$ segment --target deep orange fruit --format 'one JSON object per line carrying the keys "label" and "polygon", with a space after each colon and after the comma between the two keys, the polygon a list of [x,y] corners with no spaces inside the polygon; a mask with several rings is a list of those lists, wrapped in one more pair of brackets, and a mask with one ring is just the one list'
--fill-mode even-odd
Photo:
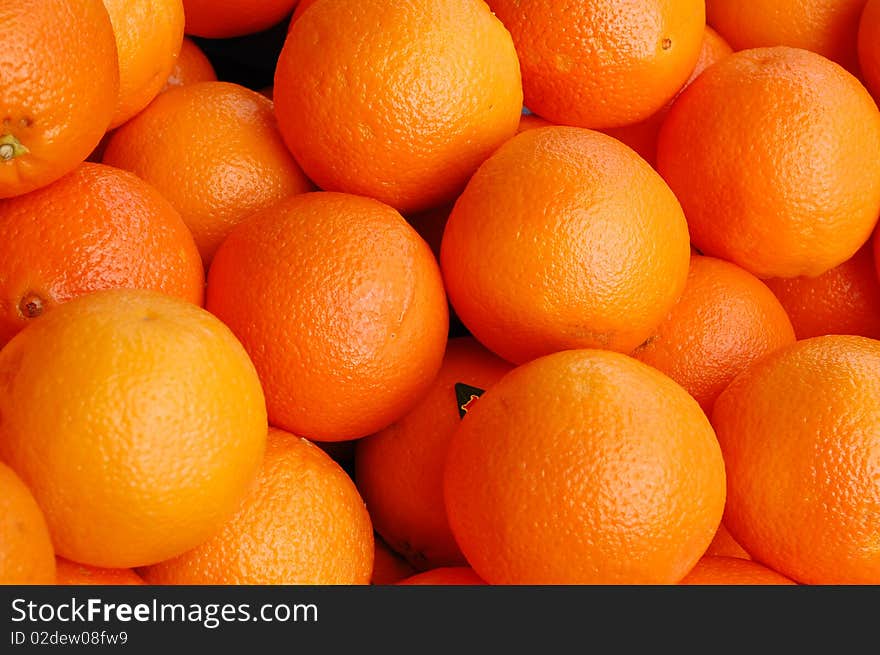
{"label": "deep orange fruit", "polygon": [[605,128],[630,124],[643,120],[663,107],[685,83],[697,60],[705,23],[705,6],[702,0],[657,1],[628,3],[606,0],[572,3],[561,0],[488,0],[492,9],[511,32],[521,64],[525,104],[532,111],[554,123],[592,128]]}
{"label": "deep orange fruit", "polygon": [[124,585],[145,585],[145,581],[131,569],[110,569],[94,567],[76,563],[59,557],[56,561],[57,567],[56,585],[109,585],[113,586]]}
{"label": "deep orange fruit", "polygon": [[348,194],[321,192],[300,195],[256,214],[233,230],[219,249],[209,273],[206,306],[232,329],[248,350],[261,376],[271,424],[319,441],[340,441],[363,437],[387,426],[408,412],[429,387],[440,366],[448,332],[448,311],[440,271],[429,247],[394,209],[377,201]]}
{"label": "deep orange fruit", "polygon": [[256,477],[264,447],[267,427],[264,399],[257,374],[241,345],[220,321],[196,305],[152,291],[118,289],[95,292],[64,303],[20,331],[0,352],[0,456],[23,478],[44,511],[57,556],[103,568],[128,568],[154,563],[177,555],[209,538],[232,514]]}
{"label": "deep orange fruit", "polygon": [[702,558],[679,584],[686,585],[795,585],[794,581],[759,563],[736,557],[712,556],[707,556]]}
{"label": "deep orange fruit", "polygon": [[12,469],[0,460],[0,585],[11,585],[54,584],[56,571],[53,547],[43,513],[30,491]]}
{"label": "deep orange fruit", "polygon": [[0,4],[0,22],[4,29],[3,47],[0,54],[0,198],[15,196],[31,191],[60,178],[86,159],[98,144],[108,127],[115,111],[119,89],[119,70],[115,39],[109,16],[101,0],[17,0]]}
{"label": "deep orange fruit", "polygon": [[155,189],[132,174],[109,166],[85,163],[58,181],[31,193],[0,201],[0,347],[31,321],[70,299],[101,289],[125,287],[151,289],[201,305],[206,277],[192,236],[178,213]]}
{"label": "deep orange fruit", "polygon": [[524,131],[510,140],[480,167],[455,205],[446,227],[441,248],[441,263],[448,296],[459,317],[475,337],[496,354],[515,363],[564,349],[593,347],[630,352],[653,333],[683,291],[687,275],[690,248],[687,225],[678,201],[658,174],[631,149],[604,134],[580,128],[548,127]]}
{"label": "deep orange fruit", "polygon": [[880,342],[857,336],[826,336],[804,340],[764,357],[738,376],[717,399],[712,417],[727,469],[728,497],[724,521],[734,538],[758,561],[799,582],[807,584],[880,584],[880,552],[876,547],[880,533],[880,477],[876,474],[880,441]]}
{"label": "deep orange fruit", "polygon": [[183,0],[186,18],[186,34],[215,39],[222,39],[256,33],[268,29],[289,16],[298,0]]}
{"label": "deep orange fruit", "polygon": [[658,168],[682,203],[694,245],[704,254],[732,261],[761,278],[817,276],[849,259],[869,238],[880,213],[880,112],[865,88],[850,73],[819,55],[796,48],[778,47],[737,51],[703,72],[675,101],[661,130],[658,145]]}
{"label": "deep orange fruit", "polygon": [[859,60],[862,74],[875,99],[880,101],[880,0],[868,0],[862,14],[858,35],[858,48]]}
{"label": "deep orange fruit", "polygon": [[403,3],[380,0],[324,0],[314,4],[292,25],[275,71],[274,96],[280,129],[289,148],[310,178],[322,189],[364,195],[378,199],[405,213],[426,210],[454,200],[481,162],[516,131],[522,107],[522,91],[519,65],[511,36],[482,0],[413,0]]}
{"label": "deep orange fruit", "polygon": [[737,374],[763,355],[795,342],[795,333],[783,306],[763,282],[734,264],[715,258],[693,255],[691,259],[687,283],[682,296],[652,336],[632,353],[634,357],[658,369],[683,386],[700,404],[709,416],[716,398]]}
{"label": "deep orange fruit", "polygon": [[571,350],[539,358],[512,371],[475,402],[452,439],[445,470],[445,499],[450,525],[463,553],[477,574],[491,584],[677,584],[705,552],[721,520],[725,499],[725,471],[719,447],[708,420],[694,399],[668,377],[626,355],[601,350]]}
{"label": "deep orange fruit", "polygon": [[211,61],[194,41],[184,36],[179,54],[162,90],[201,82],[216,81],[218,77]]}
{"label": "deep orange fruit", "polygon": [[269,585],[335,584],[339,585],[368,584],[373,569],[374,545],[370,517],[353,483],[346,473],[318,447],[304,439],[276,429],[270,429],[266,452],[257,484],[243,501],[235,516],[215,534],[192,550],[141,571],[150,584],[236,584]]}
{"label": "deep orange fruit", "polygon": [[355,479],[369,509],[375,528],[391,546],[419,570],[467,564],[448,525],[443,496],[443,470],[450,441],[461,420],[461,415],[479,394],[493,385],[513,367],[485,349],[470,336],[449,340],[440,371],[414,408],[399,420],[374,435],[357,441],[355,460]]}

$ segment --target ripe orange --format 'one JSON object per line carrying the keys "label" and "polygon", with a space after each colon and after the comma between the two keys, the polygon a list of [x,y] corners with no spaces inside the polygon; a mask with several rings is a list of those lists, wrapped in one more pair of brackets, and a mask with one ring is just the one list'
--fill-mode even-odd
{"label": "ripe orange", "polygon": [[682,580],[679,584],[686,585],[795,585],[795,582],[771,569],[756,562],[735,557],[713,556],[704,556],[696,565]]}
{"label": "ripe orange", "polygon": [[181,48],[184,26],[184,8],[181,0],[104,0],[115,34],[120,72],[120,83],[118,103],[111,127],[119,126],[140,112],[158,95],[172,71]]}
{"label": "ripe orange", "polygon": [[279,126],[289,148],[310,178],[322,189],[371,196],[404,212],[419,212],[454,200],[479,164],[516,131],[522,108],[522,92],[519,65],[510,35],[482,0],[412,0],[402,3],[379,0],[324,0],[315,4],[292,25],[276,67],[274,93]]}
{"label": "ripe orange", "polygon": [[113,133],[104,155],[104,163],[131,171],[155,186],[179,212],[192,232],[207,267],[221,242],[232,228],[251,214],[294,194],[310,190],[311,185],[285,147],[277,130],[271,101],[252,90],[226,82],[203,82],[172,89],[163,93],[144,111]]}
{"label": "ripe orange", "polygon": [[593,128],[607,128],[639,122],[662,108],[684,84],[697,62],[705,24],[704,0],[622,3],[615,0],[595,0],[573,3],[562,0],[489,0],[489,5],[511,33],[521,62],[525,104],[534,112],[554,123]]}
{"label": "ripe orange", "polygon": [[256,373],[243,348],[219,320],[193,304],[152,291],[138,290],[98,291],[67,302],[24,328],[0,352],[0,456],[22,477],[43,509],[58,556],[97,567],[130,568],[170,558],[205,540],[228,519],[255,478],[264,447],[267,425],[263,396]]}
{"label": "ripe orange", "polygon": [[145,585],[145,581],[131,569],[110,569],[94,567],[76,563],[59,557],[56,561],[57,567],[56,585]]}
{"label": "ripe orange", "polygon": [[759,277],[817,276],[849,259],[869,237],[880,213],[880,113],[869,94],[853,76],[820,55],[786,46],[737,52],[704,71],[675,101],[661,130],[658,145],[658,168],[682,203],[694,244],[705,254],[733,261]]}
{"label": "ripe orange", "polygon": [[706,20],[737,50],[768,46],[789,46],[810,50],[836,62],[855,74],[858,70],[856,41],[860,15],[866,0],[748,0],[706,0]]}
{"label": "ripe orange", "polygon": [[795,342],[795,332],[783,307],[767,286],[748,272],[729,262],[709,257],[694,255],[691,259],[687,283],[683,295],[651,337],[633,352],[633,356],[665,373],[681,385],[698,401],[705,412],[710,415],[715,400],[735,376],[759,357]]}
{"label": "ripe orange", "polygon": [[374,534],[374,541],[375,545],[373,567],[370,583],[374,585],[391,585],[414,574],[415,570],[404,558],[390,548],[379,535]]}
{"label": "ripe orange", "polygon": [[[641,122],[615,128],[608,128],[603,131],[621,141],[635,150],[653,166],[656,166],[657,142],[659,132],[674,99],[661,109]],[[681,89],[676,93],[676,97],[708,67],[732,53],[733,51],[729,44],[710,27],[706,25],[701,43],[700,53],[695,66],[690,76]]]}
{"label": "ripe orange", "polygon": [[422,570],[444,566],[462,565],[466,562],[449,527],[443,500],[443,469],[450,441],[461,420],[462,405],[476,399],[479,393],[493,386],[512,366],[486,350],[470,336],[450,340],[439,372],[431,386],[411,411],[387,428],[357,442],[355,461],[355,480],[367,504],[376,530],[394,550],[402,554],[418,569]]}
{"label": "ripe orange", "polygon": [[202,82],[216,81],[218,77],[211,61],[196,43],[188,37],[184,37],[179,54],[162,90]]}
{"label": "ripe orange", "polygon": [[53,547],[43,513],[30,491],[12,469],[0,460],[0,585],[55,584],[55,563]]}
{"label": "ripe orange", "polygon": [[861,71],[867,85],[876,100],[880,101],[880,0],[868,0],[862,14],[858,35],[858,52]]}
{"label": "ripe orange", "polygon": [[266,452],[257,484],[243,501],[236,515],[217,533],[193,549],[177,557],[142,570],[145,579],[152,584],[204,584],[301,585],[324,584],[368,584],[373,569],[374,545],[370,517],[351,479],[325,452],[307,440],[276,429],[270,429]]}
{"label": "ripe orange", "polygon": [[461,567],[449,567],[437,568],[413,575],[398,582],[397,585],[454,585],[463,586],[484,585],[488,584],[478,576],[470,567],[463,566]]}
{"label": "ripe orange", "polygon": [[724,524],[754,559],[795,580],[807,584],[880,584],[880,522],[880,478],[877,474],[880,443],[880,341],[854,336],[825,336],[803,340],[763,358],[735,379],[717,400],[712,418],[727,466],[728,498]]}
{"label": "ripe orange", "polygon": [[722,521],[712,541],[703,556],[714,556],[735,557],[749,560],[752,558],[733,537]]}
{"label": "ripe orange", "polygon": [[23,194],[58,179],[84,161],[98,144],[108,127],[115,111],[119,85],[119,68],[113,29],[102,0],[16,0],[0,5],[0,22],[4,30],[3,47],[0,51],[0,177],[0,199]]}
{"label": "ripe orange", "polygon": [[152,289],[198,304],[202,303],[205,279],[201,261],[191,234],[176,211],[156,190],[130,173],[102,165],[85,163],[58,181],[28,194],[0,201],[0,328],[0,347],[36,317],[75,297],[101,289],[122,287]]}
{"label": "ripe orange", "polygon": [[798,339],[831,334],[843,334],[858,335],[880,339],[880,283],[877,276],[871,242],[864,246],[849,260],[817,277],[772,278],[765,281],[779,300],[790,318]]}
{"label": "ripe orange", "polygon": [[539,358],[512,371],[474,403],[452,439],[445,470],[445,501],[451,527],[471,567],[490,584],[676,584],[705,552],[720,522],[725,500],[725,472],[720,450],[708,420],[693,399],[667,376],[625,355],[601,350],[570,350]]}
{"label": "ripe orange", "polygon": [[438,266],[428,246],[394,209],[375,200],[347,194],[320,192],[299,195],[257,214],[233,230],[218,251],[208,277],[206,308],[230,326],[253,358],[266,393],[270,423],[317,441],[339,441],[363,437],[383,428],[403,416],[427,390],[440,367],[448,331],[447,303]]}
{"label": "ripe orange", "polygon": [[477,339],[500,356],[517,364],[562,349],[593,347],[629,352],[651,335],[683,291],[687,275],[689,248],[688,228],[678,201],[657,173],[633,151],[611,137],[590,130],[568,127],[548,127],[520,132],[480,167],[455,205],[445,230],[441,250],[441,264],[449,297],[459,317]]}
{"label": "ripe orange", "polygon": [[292,12],[298,0],[183,0],[186,16],[186,33],[191,35],[217,39],[248,35],[265,30],[281,22]]}

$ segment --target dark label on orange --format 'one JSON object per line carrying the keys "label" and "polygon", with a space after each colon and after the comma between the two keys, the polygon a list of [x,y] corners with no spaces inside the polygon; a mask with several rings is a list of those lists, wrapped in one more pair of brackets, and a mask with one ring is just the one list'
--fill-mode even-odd
{"label": "dark label on orange", "polygon": [[464,418],[467,413],[469,408],[486,390],[462,383],[456,383],[454,386],[460,418]]}

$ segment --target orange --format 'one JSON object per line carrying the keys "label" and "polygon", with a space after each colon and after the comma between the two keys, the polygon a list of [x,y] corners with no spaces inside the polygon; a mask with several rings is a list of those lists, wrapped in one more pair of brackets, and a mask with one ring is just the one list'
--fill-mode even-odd
{"label": "orange", "polygon": [[488,584],[478,576],[470,567],[463,566],[461,567],[449,567],[437,568],[411,576],[396,583],[399,585],[452,585],[463,586],[484,585]]}
{"label": "orange", "polygon": [[179,54],[163,88],[165,90],[179,86],[183,86],[200,82],[216,81],[218,77],[211,61],[194,41],[184,36]]}
{"label": "orange", "polygon": [[0,460],[0,585],[54,584],[56,572],[53,547],[43,513],[30,491],[12,469]]}
{"label": "orange", "polygon": [[868,0],[862,13],[858,35],[858,52],[861,71],[867,85],[875,99],[880,99],[880,0]]}
{"label": "orange", "polygon": [[184,26],[184,8],[181,0],[104,0],[114,31],[117,47],[120,75],[119,100],[110,127],[117,127],[139,113],[158,95],[172,71],[181,48]]}
{"label": "orange", "polygon": [[205,279],[201,261],[191,234],[174,208],[153,188],[130,173],[102,165],[85,163],[58,181],[28,194],[0,201],[0,328],[0,347],[36,317],[75,297],[101,289],[123,287],[152,289],[198,304],[202,303]]}
{"label": "orange", "polygon": [[614,127],[639,122],[662,108],[684,84],[697,62],[705,25],[704,0],[657,0],[622,3],[616,0],[592,0],[588,2],[572,3],[565,0],[488,0],[492,9],[511,32],[521,62],[525,104],[529,109],[553,123],[592,128]]}
{"label": "orange", "polygon": [[691,571],[679,584],[686,585],[792,585],[797,584],[788,578],[756,562],[734,557],[714,556],[706,556],[701,559]]}
{"label": "orange", "polygon": [[104,155],[104,163],[129,170],[156,187],[180,213],[193,235],[207,267],[215,251],[232,227],[256,211],[272,205],[291,195],[310,190],[311,185],[285,147],[277,130],[271,101],[252,90],[226,82],[203,82],[172,89],[163,93],[144,111],[113,133]]}
{"label": "orange", "polygon": [[292,11],[298,0],[183,0],[186,14],[186,33],[195,36],[217,39],[248,35],[265,30],[284,20]]}
{"label": "orange", "polygon": [[375,547],[373,569],[370,581],[372,585],[391,585],[416,573],[415,569],[402,557],[391,549],[379,535],[374,535]]}
{"label": "orange", "polygon": [[61,585],[145,585],[145,581],[131,569],[110,569],[93,567],[69,561],[59,557],[56,561],[57,567],[57,575],[56,584]]}
{"label": "orange", "polygon": [[277,64],[274,81],[274,96],[280,129],[289,148],[310,178],[322,189],[374,197],[405,213],[423,211],[454,200],[478,165],[516,131],[522,108],[522,92],[519,65],[510,35],[482,0],[412,0],[402,3],[379,0],[321,0],[293,23]]}
{"label": "orange", "polygon": [[601,133],[573,127],[548,127],[525,131],[511,139],[480,167],[455,205],[445,230],[441,250],[441,263],[448,295],[459,317],[477,339],[498,355],[517,364],[558,350],[592,347],[629,352],[652,334],[681,294],[687,277],[689,246],[687,225],[678,201],[658,174],[630,148]]}
{"label": "orange", "polygon": [[686,389],[709,416],[716,398],[737,374],[763,355],[795,342],[795,332],[783,307],[767,286],[748,272],[729,262],[709,257],[694,255],[691,259],[687,284],[681,298],[651,337],[633,352],[633,356],[668,375]]}
{"label": "orange", "polygon": [[540,358],[514,369],[472,405],[452,440],[445,468],[445,499],[450,525],[462,551],[477,574],[491,584],[676,584],[703,555],[720,523],[725,500],[725,466],[711,426],[696,401],[668,377],[626,355],[602,350],[570,350]]}
{"label": "orange", "polygon": [[476,401],[480,393],[493,385],[512,368],[510,364],[490,353],[469,336],[449,340],[442,365],[430,388],[408,414],[378,433],[358,441],[355,459],[355,480],[367,504],[376,530],[392,548],[406,557],[419,570],[467,564],[449,527],[443,500],[443,469],[450,441],[461,420],[462,406]]}
{"label": "orange", "polygon": [[765,281],[779,300],[790,318],[798,339],[831,334],[846,334],[880,338],[880,283],[877,276],[871,242],[864,246],[849,260],[817,277],[773,278]]}
{"label": "orange", "polygon": [[16,0],[0,5],[0,22],[4,29],[3,47],[0,51],[0,179],[0,198],[19,195],[41,187],[63,176],[87,158],[106,132],[115,111],[119,87],[119,67],[113,28],[102,0]]}
{"label": "orange", "polygon": [[[658,111],[639,123],[615,128],[608,128],[603,131],[631,147],[650,163],[656,166],[657,142],[659,132],[671,106],[672,101]],[[710,27],[706,25],[701,43],[700,53],[695,66],[690,76],[681,89],[677,92],[676,96],[704,71],[708,67],[732,53],[733,51],[729,44]]]}
{"label": "orange", "polygon": [[675,101],[659,134],[658,168],[680,200],[687,218],[693,243],[704,254],[732,261],[761,278],[817,276],[849,259],[869,237],[880,213],[880,113],[867,91],[851,74],[819,55],[792,47],[758,48],[734,53],[703,72]]}
{"label": "orange", "polygon": [[440,273],[429,247],[394,209],[375,200],[347,194],[318,192],[300,195],[258,213],[234,229],[218,251],[208,277],[206,307],[228,325],[249,351],[263,382],[271,424],[318,441],[344,441],[374,433],[404,416],[427,390],[440,367],[448,332],[448,310]]}
{"label": "orange", "polygon": [[866,0],[748,0],[706,0],[706,20],[737,50],[767,46],[789,46],[810,50],[836,62],[855,74],[858,69],[856,41],[860,15]]}
{"label": "orange", "polygon": [[299,0],[296,4],[295,11],[294,11],[290,21],[289,28],[301,17],[305,10],[315,3],[318,0]]}
{"label": "orange", "polygon": [[752,558],[733,537],[722,522],[717,530],[712,542],[711,542],[704,555],[713,556],[735,557],[749,560]]}
{"label": "orange", "polygon": [[880,342],[863,337],[838,335],[809,338],[764,357],[735,379],[716,401],[712,418],[727,466],[728,498],[724,521],[731,534],[756,560],[797,581],[806,584],[880,584],[880,522],[880,476],[876,475],[880,440]]}
{"label": "orange", "polygon": [[24,328],[0,352],[0,456],[23,478],[44,511],[57,556],[102,568],[132,568],[171,558],[207,539],[230,517],[256,477],[265,443],[267,424],[263,396],[256,373],[243,348],[219,320],[193,304],[152,291],[119,289],[93,292],[59,306]]}
{"label": "orange", "polygon": [[373,567],[374,547],[370,517],[352,481],[343,470],[318,447],[304,439],[276,429],[270,429],[266,452],[257,484],[243,502],[235,516],[217,533],[193,549],[175,558],[144,569],[142,573],[150,584],[218,585],[243,584],[259,585],[368,584]]}

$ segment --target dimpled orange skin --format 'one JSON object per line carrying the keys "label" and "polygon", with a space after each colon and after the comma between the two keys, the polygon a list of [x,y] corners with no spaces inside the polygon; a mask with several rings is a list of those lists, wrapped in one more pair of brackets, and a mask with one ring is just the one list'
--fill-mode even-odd
{"label": "dimpled orange skin", "polygon": [[298,0],[183,0],[186,17],[186,33],[190,35],[218,39],[222,39],[251,34],[265,30],[280,22],[290,15]]}
{"label": "dimpled orange skin", "polygon": [[705,552],[721,520],[725,499],[725,472],[720,450],[709,422],[694,399],[668,377],[625,355],[601,350],[572,350],[543,357],[515,369],[489,390],[473,406],[452,439],[445,470],[444,491],[449,523],[470,565],[489,584],[677,584]]}
{"label": "dimpled orange skin", "polygon": [[146,585],[145,581],[131,569],[110,569],[93,567],[69,561],[59,557],[56,561],[57,567],[56,585],[63,585]]}
{"label": "dimpled orange skin", "polygon": [[856,39],[860,15],[866,0],[748,0],[706,0],[706,19],[737,51],[757,47],[780,46],[798,47],[812,51],[831,59],[855,74],[858,70]]}
{"label": "dimpled orange skin", "polygon": [[482,0],[359,0],[323,0],[309,8],[292,26],[276,67],[274,93],[279,126],[289,148],[310,178],[322,189],[375,197],[405,213],[426,210],[454,200],[481,162],[516,131],[523,103],[519,65],[511,37]]}
{"label": "dimpled orange skin", "polygon": [[658,147],[658,169],[681,201],[688,222],[693,243],[704,254],[732,261],[761,278],[817,276],[849,259],[869,237],[880,213],[880,112],[868,93],[854,77],[829,60],[804,50],[782,47],[736,52],[705,71],[676,99],[660,132]]}
{"label": "dimpled orange skin", "polygon": [[712,556],[704,556],[680,583],[682,585],[796,585],[794,581],[756,562],[736,557]]}
{"label": "dimpled orange skin", "polygon": [[374,546],[370,517],[351,479],[325,452],[306,440],[280,430],[270,429],[266,453],[257,485],[243,502],[237,513],[221,530],[194,549],[174,559],[143,569],[141,573],[150,584],[167,585],[269,585],[273,584],[306,585],[316,584],[361,585],[369,583],[373,568]]}
{"label": "dimpled orange skin", "polygon": [[398,585],[454,585],[461,586],[486,585],[487,583],[483,580],[469,567],[465,566],[459,567],[445,567],[437,568],[410,576],[410,577],[397,582]]}
{"label": "dimpled orange skin", "polygon": [[208,276],[206,307],[232,328],[254,360],[266,393],[270,423],[317,441],[342,441],[372,434],[403,416],[428,389],[441,364],[448,332],[448,307],[438,266],[428,246],[394,209],[375,200],[346,194],[319,192],[297,196],[257,214],[233,230],[219,250]]}
{"label": "dimpled orange skin", "polygon": [[103,157],[104,163],[131,171],[157,188],[179,212],[193,234],[206,267],[220,243],[232,228],[251,214],[293,195],[313,188],[284,145],[278,132],[271,101],[254,91],[229,82],[202,82],[169,90],[162,94],[145,110],[113,133]]}
{"label": "dimpled orange skin", "polygon": [[462,337],[449,340],[441,368],[428,391],[408,414],[380,432],[357,442],[355,460],[355,480],[369,508],[375,529],[396,551],[401,553],[419,570],[466,563],[449,527],[443,500],[443,470],[449,443],[461,421],[455,387],[458,382],[485,390],[494,384],[513,367],[488,351],[471,337]]}
{"label": "dimpled orange skin", "polygon": [[114,114],[119,86],[119,71],[114,34],[108,14],[101,0],[17,0],[0,5],[0,22],[4,27],[3,47],[0,51],[0,144],[8,144],[12,138],[26,148],[7,161],[4,154],[0,160],[0,198],[19,195],[41,187],[61,177],[86,159],[102,138]]}
{"label": "dimpled orange skin", "polygon": [[163,90],[200,82],[218,81],[216,72],[211,61],[194,41],[184,36],[179,54],[164,86]]}
{"label": "dimpled orange skin", "polygon": [[239,342],[217,319],[196,305],[149,290],[101,290],[64,303],[22,330],[0,352],[0,455],[27,483],[45,513],[57,556],[104,568],[131,568],[171,558],[205,540],[230,517],[257,474],[267,429],[264,401],[257,374]]}
{"label": "dimpled orange skin", "polygon": [[806,339],[763,358],[735,379],[717,400],[712,418],[727,466],[728,496],[724,522],[736,540],[758,561],[799,582],[807,584],[880,584],[880,525],[875,518],[880,514],[880,359],[880,342],[865,337],[836,335]]}
{"label": "dimpled orange skin", "polygon": [[120,287],[154,289],[201,306],[204,292],[205,278],[200,257],[191,234],[174,208],[154,189],[131,173],[98,164],[85,163],[66,176],[50,185],[25,195],[0,201],[0,327],[0,347],[35,318],[44,314],[59,304],[95,290]]}
{"label": "dimpled orange skin", "polygon": [[0,585],[54,585],[56,568],[53,547],[43,513],[30,491],[12,469],[0,460]]}
{"label": "dimpled orange skin", "polygon": [[862,14],[858,35],[858,48],[859,60],[862,74],[875,99],[880,101],[880,0],[868,0]]}
{"label": "dimpled orange skin", "polygon": [[650,0],[633,3],[607,0],[573,3],[566,0],[489,0],[489,5],[511,33],[521,62],[525,105],[535,113],[554,123],[592,128],[615,127],[639,122],[662,108],[684,84],[698,59],[705,23],[704,0]]}
{"label": "dimpled orange skin", "polygon": [[120,71],[120,90],[117,108],[110,127],[118,127],[141,111],[158,95],[172,71],[181,48],[184,30],[184,9],[181,0],[104,0],[115,33]]}
{"label": "dimpled orange skin", "polygon": [[763,355],[795,342],[795,333],[783,306],[763,282],[738,266],[719,259],[694,255],[691,259],[687,283],[683,294],[653,336],[632,353],[635,358],[658,369],[680,384],[698,401],[705,412],[710,415],[715,400],[737,374]]}
{"label": "dimpled orange skin", "polygon": [[880,283],[877,276],[871,242],[868,242],[849,260],[817,277],[773,278],[766,280],[767,285],[781,302],[791,321],[798,339],[831,334],[848,334],[880,339]]}
{"label": "dimpled orange skin", "polygon": [[[656,168],[657,142],[659,132],[674,99],[664,107],[641,122],[616,128],[608,128],[602,131],[614,137],[631,147]],[[676,96],[704,71],[708,67],[727,56],[733,52],[731,46],[710,27],[706,26],[704,32],[699,55],[697,62],[690,76]]]}
{"label": "dimpled orange skin", "polygon": [[631,149],[604,134],[580,128],[548,127],[524,131],[509,141],[480,167],[455,205],[445,229],[441,250],[441,264],[449,298],[459,317],[475,337],[496,354],[516,364],[563,349],[597,347],[629,353],[651,335],[684,290],[690,254],[687,226],[678,201],[657,173]]}

